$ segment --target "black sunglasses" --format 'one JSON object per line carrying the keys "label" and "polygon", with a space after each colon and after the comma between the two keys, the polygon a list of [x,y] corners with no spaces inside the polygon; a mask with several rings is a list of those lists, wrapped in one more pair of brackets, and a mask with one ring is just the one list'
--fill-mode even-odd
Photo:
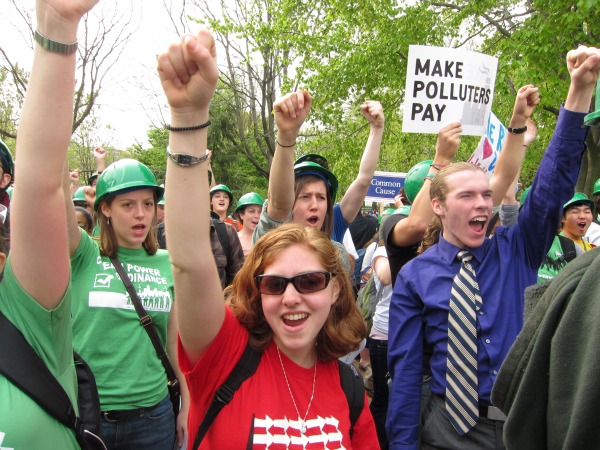
{"label": "black sunglasses", "polygon": [[265,274],[256,276],[255,280],[260,293],[270,295],[278,295],[283,294],[287,287],[288,283],[292,283],[295,289],[302,294],[308,294],[324,290],[328,285],[333,274],[325,271],[312,271],[301,273],[289,278],[277,275],[273,275]]}

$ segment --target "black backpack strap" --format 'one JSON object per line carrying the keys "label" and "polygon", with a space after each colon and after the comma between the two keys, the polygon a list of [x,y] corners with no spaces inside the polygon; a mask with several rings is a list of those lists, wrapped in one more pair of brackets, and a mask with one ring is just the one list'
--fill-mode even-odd
{"label": "black backpack strap", "polygon": [[232,258],[232,250],[231,245],[227,231],[225,223],[220,220],[213,220],[213,221],[217,235],[225,254],[227,258],[228,264],[229,265]]}
{"label": "black backpack strap", "polygon": [[576,245],[574,241],[564,236],[558,235],[563,252],[563,256],[565,261],[569,262],[573,260],[577,255],[575,245]]}
{"label": "black backpack strap", "polygon": [[[26,394],[51,416],[68,428],[73,430],[76,438],[82,450],[106,450],[105,444],[96,434],[85,429],[84,424],[78,416],[66,392],[22,334],[0,311],[0,341],[2,345],[0,352],[0,371],[9,381]],[[76,358],[81,358],[74,353]]]}
{"label": "black backpack strap", "polygon": [[364,408],[364,400],[365,392],[364,383],[360,375],[353,366],[344,363],[338,360],[338,364],[340,377],[341,386],[347,399],[350,412],[350,421],[351,425],[350,432],[350,437],[352,437],[354,427]]}
{"label": "black backpack strap", "polygon": [[219,412],[232,400],[235,393],[246,379],[250,378],[256,371],[262,357],[262,353],[258,352],[251,348],[250,344],[248,343],[242,355],[227,379],[217,390],[203,420],[199,426],[196,435],[192,449],[196,450],[199,446]]}
{"label": "black backpack strap", "polygon": [[67,427],[75,430],[79,434],[83,433],[83,429],[68,396],[62,387],[33,348],[29,344],[21,332],[0,312],[0,342],[2,342],[2,348],[0,352],[0,372],[9,380],[32,399],[50,415]]}

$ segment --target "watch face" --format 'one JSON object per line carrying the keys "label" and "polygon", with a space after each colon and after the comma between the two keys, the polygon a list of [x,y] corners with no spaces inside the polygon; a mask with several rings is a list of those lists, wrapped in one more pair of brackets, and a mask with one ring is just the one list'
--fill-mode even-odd
{"label": "watch face", "polygon": [[178,163],[182,165],[191,165],[192,163],[192,158],[190,155],[184,154],[179,154],[178,157]]}

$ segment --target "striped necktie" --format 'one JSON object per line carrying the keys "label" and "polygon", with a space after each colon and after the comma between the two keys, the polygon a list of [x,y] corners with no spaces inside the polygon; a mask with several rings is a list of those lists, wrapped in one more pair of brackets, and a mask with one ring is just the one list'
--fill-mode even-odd
{"label": "striped necktie", "polygon": [[476,325],[476,311],[483,305],[475,273],[470,263],[472,256],[469,252],[464,250],[458,253],[457,258],[462,262],[461,267],[453,282],[449,306],[446,384],[446,407],[451,423],[461,436],[465,434],[475,426],[479,419],[478,396],[477,330]]}

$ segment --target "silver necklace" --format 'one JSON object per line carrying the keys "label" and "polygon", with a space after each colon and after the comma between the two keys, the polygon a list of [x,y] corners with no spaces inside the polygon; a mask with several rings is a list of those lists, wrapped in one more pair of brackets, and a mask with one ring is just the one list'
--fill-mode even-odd
{"label": "silver necklace", "polygon": [[301,422],[301,426],[300,431],[304,434],[307,430],[306,419],[311,405],[314,397],[316,377],[316,371],[317,363],[315,360],[313,380],[312,392],[310,400],[305,414],[303,419],[302,419],[293,395],[291,389],[285,369],[281,357],[279,348],[276,345],[277,352],[283,372],[286,383],[292,400],[297,413],[299,421]]}

